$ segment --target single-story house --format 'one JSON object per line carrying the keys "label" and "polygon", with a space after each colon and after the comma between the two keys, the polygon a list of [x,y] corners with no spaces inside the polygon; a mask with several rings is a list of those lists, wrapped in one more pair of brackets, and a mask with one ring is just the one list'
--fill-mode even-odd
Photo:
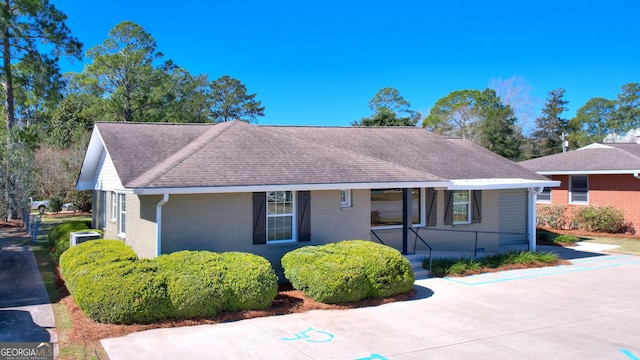
{"label": "single-story house", "polygon": [[386,243],[407,254],[429,249],[449,250],[462,246],[468,251],[498,252],[511,248],[535,248],[535,192],[558,184],[464,139],[445,139],[418,127],[345,127],[259,126],[238,121],[216,124],[121,123],[113,122],[96,122],[76,188],[93,191],[93,222],[95,228],[104,229],[105,237],[122,239],[143,258],[183,250],[242,251],[255,253],[269,259],[278,272],[281,255],[297,247],[329,243],[349,239],[364,239]]}
{"label": "single-story house", "polygon": [[575,207],[588,205],[597,206],[610,206],[620,209],[624,212],[625,220],[632,223],[636,227],[640,225],[640,143],[617,143],[601,144],[595,143],[576,150],[524,161],[518,164],[539,174],[560,182],[560,186],[552,189],[547,187],[537,198],[539,206],[550,205],[559,205],[566,206],[570,212]]}

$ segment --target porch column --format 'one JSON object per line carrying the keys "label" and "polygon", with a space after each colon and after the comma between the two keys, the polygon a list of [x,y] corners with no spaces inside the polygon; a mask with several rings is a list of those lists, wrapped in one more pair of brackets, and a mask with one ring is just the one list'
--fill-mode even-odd
{"label": "porch column", "polygon": [[413,220],[412,211],[412,189],[403,188],[403,238],[402,251],[403,255],[408,255],[408,247],[409,231],[412,227],[412,218]]}
{"label": "porch column", "polygon": [[537,194],[541,192],[544,188],[528,188],[528,200],[527,223],[529,239],[529,249],[532,251],[536,251],[536,204]]}

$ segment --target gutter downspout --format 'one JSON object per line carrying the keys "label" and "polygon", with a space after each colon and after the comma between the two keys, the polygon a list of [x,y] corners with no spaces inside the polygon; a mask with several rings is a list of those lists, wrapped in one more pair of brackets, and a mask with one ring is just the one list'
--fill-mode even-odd
{"label": "gutter downspout", "polygon": [[640,180],[640,171],[637,171],[633,173],[633,175],[635,178]]}
{"label": "gutter downspout", "polygon": [[529,188],[528,195],[528,214],[527,219],[529,239],[529,251],[536,251],[536,202],[537,194],[539,194],[543,191],[544,187],[539,187],[535,188]]}
{"label": "gutter downspout", "polygon": [[163,205],[167,203],[169,199],[169,194],[165,193],[162,198],[156,205],[156,257],[161,255],[161,245],[162,237],[161,233],[162,227],[162,209]]}

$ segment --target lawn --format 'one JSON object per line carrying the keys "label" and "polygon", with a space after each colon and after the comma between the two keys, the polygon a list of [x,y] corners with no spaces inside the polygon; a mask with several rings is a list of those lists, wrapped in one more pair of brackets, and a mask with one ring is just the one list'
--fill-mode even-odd
{"label": "lawn", "polygon": [[604,244],[619,245],[620,247],[615,249],[607,250],[607,252],[626,254],[640,256],[640,235],[634,234],[606,234],[572,230],[560,230],[538,229],[538,233],[543,235],[537,239],[545,238],[547,241],[538,243],[548,245],[553,245],[553,238],[563,234],[578,236],[578,241]]}

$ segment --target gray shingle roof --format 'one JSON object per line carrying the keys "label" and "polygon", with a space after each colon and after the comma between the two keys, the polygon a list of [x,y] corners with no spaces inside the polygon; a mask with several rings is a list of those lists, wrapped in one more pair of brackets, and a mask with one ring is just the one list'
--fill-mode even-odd
{"label": "gray shingle roof", "polygon": [[192,124],[120,123],[96,123],[97,128],[124,186],[128,188],[156,188],[312,184],[407,182],[437,182],[452,179],[495,178],[519,178],[540,180],[544,178],[511,162],[467,141],[443,139],[421,128],[311,127],[257,126],[238,121],[214,125]]}
{"label": "gray shingle roof", "polygon": [[636,170],[640,169],[640,144],[606,144],[607,147],[589,148],[584,148],[579,150],[556,154],[520,162],[519,164],[528,169],[538,172],[560,172],[565,171],[569,172],[580,171],[623,171]]}

